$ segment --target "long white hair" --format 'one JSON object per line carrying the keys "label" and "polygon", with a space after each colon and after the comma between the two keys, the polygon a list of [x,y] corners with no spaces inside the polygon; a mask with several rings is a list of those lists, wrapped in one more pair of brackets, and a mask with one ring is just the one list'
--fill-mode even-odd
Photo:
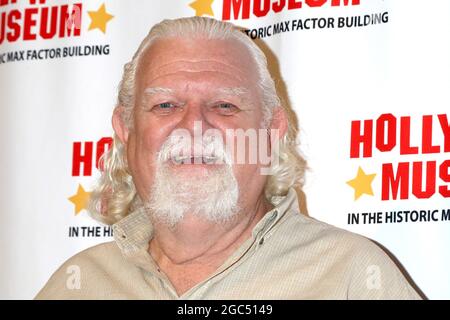
{"label": "long white hair", "polygon": [[[145,50],[149,48],[156,39],[176,37],[211,39],[234,39],[244,44],[255,61],[259,75],[259,81],[258,86],[262,102],[264,125],[265,128],[271,121],[273,108],[281,106],[287,114],[288,120],[288,129],[286,134],[280,139],[278,148],[279,152],[276,164],[271,167],[272,174],[268,176],[265,192],[266,197],[271,203],[276,204],[280,197],[286,195],[289,188],[294,187],[301,188],[304,182],[305,162],[298,150],[296,121],[295,114],[278,96],[275,84],[269,72],[266,57],[263,52],[251,39],[235,26],[230,23],[204,17],[189,17],[170,20],[164,20],[152,27],[149,33],[139,46],[131,61],[125,64],[122,78],[119,89],[117,106],[122,106],[124,110],[121,115],[124,122],[131,131],[133,127],[133,117],[135,89],[135,77],[140,59]],[[112,148],[101,157],[103,170],[97,185],[91,194],[89,205],[89,211],[94,218],[106,224],[112,224],[123,218],[131,211],[143,205],[142,201],[138,195],[131,175],[129,171],[123,145],[116,135],[114,135]]]}

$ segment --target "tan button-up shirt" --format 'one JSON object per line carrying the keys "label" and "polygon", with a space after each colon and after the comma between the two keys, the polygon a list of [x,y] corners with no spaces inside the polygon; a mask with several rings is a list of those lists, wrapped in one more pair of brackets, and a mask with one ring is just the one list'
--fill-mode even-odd
{"label": "tan button-up shirt", "polygon": [[148,247],[152,234],[152,227],[147,214],[141,210],[133,212],[113,226],[115,241],[94,246],[72,257],[57,270],[39,293],[36,299],[416,299],[420,298],[390,258],[376,245],[366,238],[332,226],[300,214],[295,190],[291,189],[275,208],[266,213],[253,230],[252,236],[237,249],[217,271],[182,295],[178,295],[168,279],[158,267],[148,252]]}

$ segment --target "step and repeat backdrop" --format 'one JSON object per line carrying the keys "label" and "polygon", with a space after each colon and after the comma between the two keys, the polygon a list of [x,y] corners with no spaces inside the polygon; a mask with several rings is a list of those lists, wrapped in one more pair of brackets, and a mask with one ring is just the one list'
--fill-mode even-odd
{"label": "step and repeat backdrop", "polygon": [[112,230],[92,220],[85,209],[95,179],[99,176],[98,159],[111,145],[111,116],[124,63],[128,61],[152,25],[163,19],[197,15],[229,21],[239,26],[251,39],[267,44],[272,69],[283,94],[297,114],[300,128],[300,148],[309,165],[301,207],[305,214],[334,225],[369,237],[388,249],[428,298],[435,299],[450,299],[450,2],[446,0],[190,0],[152,1],[136,0],[0,0],[0,299],[31,299],[61,263],[79,251],[95,244],[112,240]]}

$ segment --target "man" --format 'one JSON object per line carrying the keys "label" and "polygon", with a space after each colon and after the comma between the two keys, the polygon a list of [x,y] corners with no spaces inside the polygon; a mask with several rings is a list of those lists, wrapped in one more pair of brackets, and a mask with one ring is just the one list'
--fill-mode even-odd
{"label": "man", "polygon": [[[295,188],[302,185],[304,162],[297,151],[295,123],[287,107],[282,105],[269,72],[264,54],[249,38],[230,24],[207,18],[193,17],[164,21],[154,26],[137,51],[131,62],[125,65],[118,101],[112,120],[115,133],[114,146],[107,156],[100,184],[91,198],[91,213],[101,221],[113,224],[115,242],[106,243],[86,250],[69,259],[52,277],[38,295],[37,299],[122,299],[334,299],[395,298],[414,299],[419,297],[387,255],[369,240],[317,221],[300,213]],[[77,286],[68,286],[67,270],[74,266],[79,270],[80,281]]]}

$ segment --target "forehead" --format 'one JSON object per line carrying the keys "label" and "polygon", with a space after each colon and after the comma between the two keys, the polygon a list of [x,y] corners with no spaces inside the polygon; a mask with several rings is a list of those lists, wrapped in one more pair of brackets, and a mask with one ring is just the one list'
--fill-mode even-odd
{"label": "forehead", "polygon": [[137,74],[137,80],[144,86],[167,84],[166,82],[187,81],[195,81],[212,84],[223,84],[244,86],[251,86],[255,84],[258,78],[257,70],[255,62],[246,46],[237,40],[233,39],[214,39],[216,40],[200,39],[167,38],[169,39],[157,39],[144,53],[139,63]]}

